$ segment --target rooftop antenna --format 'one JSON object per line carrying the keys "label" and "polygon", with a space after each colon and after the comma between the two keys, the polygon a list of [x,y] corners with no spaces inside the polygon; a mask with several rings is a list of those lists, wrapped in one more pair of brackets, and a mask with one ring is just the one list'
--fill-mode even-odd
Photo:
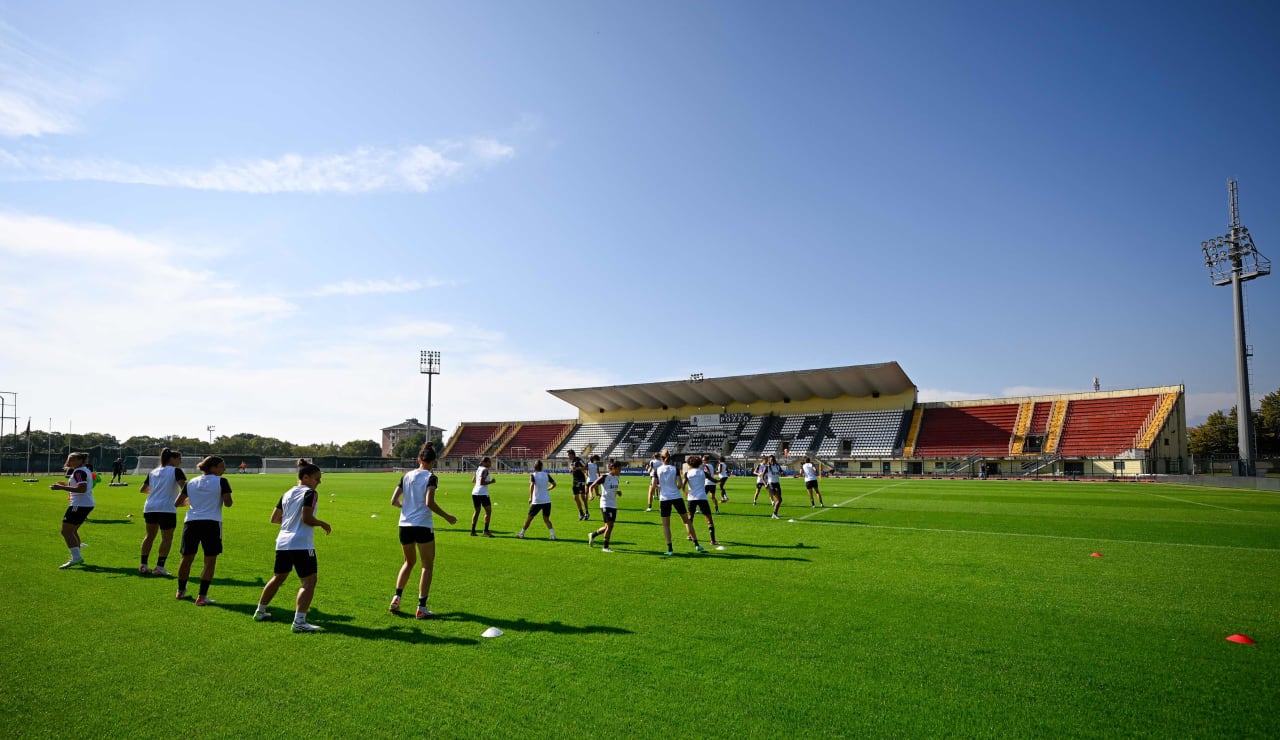
{"label": "rooftop antenna", "polygon": [[1252,426],[1248,374],[1248,359],[1252,353],[1245,341],[1245,331],[1242,283],[1270,273],[1270,261],[1258,251],[1247,228],[1240,223],[1237,183],[1234,179],[1228,180],[1230,221],[1228,234],[1202,242],[1202,250],[1213,284],[1218,286],[1231,285],[1233,292],[1237,386],[1238,464],[1236,474],[1250,476],[1254,474],[1254,456],[1252,446]]}

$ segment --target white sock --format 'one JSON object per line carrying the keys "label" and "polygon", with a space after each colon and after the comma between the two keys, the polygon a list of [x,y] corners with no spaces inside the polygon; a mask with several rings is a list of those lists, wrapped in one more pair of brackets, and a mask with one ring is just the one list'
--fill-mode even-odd
{"label": "white sock", "polygon": [[257,606],[256,613],[260,614],[267,613],[268,609],[267,605],[260,603]]}
{"label": "white sock", "polygon": [[80,546],[70,547],[69,550],[72,559],[81,559]]}
{"label": "white sock", "polygon": [[523,536],[526,532],[526,530],[522,528],[519,532],[519,535]]}
{"label": "white sock", "polygon": [[306,616],[307,612],[297,611],[299,612],[295,612],[294,621],[295,624],[301,624],[306,622]]}
{"label": "white sock", "polygon": [[551,537],[555,537],[555,530],[551,528],[549,528],[549,534]]}

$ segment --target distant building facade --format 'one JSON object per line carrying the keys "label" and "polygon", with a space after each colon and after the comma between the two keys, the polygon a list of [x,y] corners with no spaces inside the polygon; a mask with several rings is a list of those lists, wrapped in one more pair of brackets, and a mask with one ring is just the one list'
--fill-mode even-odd
{"label": "distant building facade", "polygon": [[[381,449],[383,457],[390,457],[396,444],[403,439],[419,433],[427,433],[428,426],[421,423],[415,418],[409,418],[403,422],[382,429]],[[434,442],[438,449],[442,446],[443,435],[444,429],[432,426],[429,438]]]}

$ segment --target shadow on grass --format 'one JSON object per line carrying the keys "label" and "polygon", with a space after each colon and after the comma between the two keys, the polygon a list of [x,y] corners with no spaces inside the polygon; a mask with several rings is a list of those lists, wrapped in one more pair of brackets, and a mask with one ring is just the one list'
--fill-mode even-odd
{"label": "shadow on grass", "polygon": [[95,525],[108,524],[118,525],[119,524],[132,524],[135,522],[131,519],[96,519],[90,518],[86,520],[87,524]]}
{"label": "shadow on grass", "polygon": [[792,545],[765,544],[749,542],[739,542],[727,540],[721,540],[722,544],[757,549],[780,549],[803,550],[809,550],[820,549],[816,546],[800,544]]}
{"label": "shadow on grass", "polygon": [[137,566],[130,567],[116,566],[106,566],[87,563],[80,566],[75,566],[72,570],[82,570],[86,572],[111,575],[117,577],[130,576],[141,577],[138,572]]}
{"label": "shadow on grass", "polygon": [[[308,613],[307,621],[321,627],[324,632],[371,640],[390,640],[414,644],[467,645],[477,644],[479,640],[471,638],[445,637],[434,635],[410,628],[402,623],[380,628],[359,626],[352,623],[354,616],[330,613],[314,608]],[[273,618],[263,625],[276,624],[288,630],[292,616],[292,603],[277,603],[272,606]],[[256,610],[256,604],[233,604],[215,603],[212,607],[242,614],[251,618]],[[414,615],[402,613],[394,616],[407,616],[412,620]]]}
{"label": "shadow on grass", "polygon": [[522,618],[516,619],[503,619],[484,616],[466,612],[445,612],[436,614],[435,620],[445,621],[470,622],[487,627],[498,627],[504,631],[527,632],[545,632],[564,635],[601,634],[635,634],[631,630],[605,625],[594,625],[574,626],[557,621],[545,622],[537,622]]}

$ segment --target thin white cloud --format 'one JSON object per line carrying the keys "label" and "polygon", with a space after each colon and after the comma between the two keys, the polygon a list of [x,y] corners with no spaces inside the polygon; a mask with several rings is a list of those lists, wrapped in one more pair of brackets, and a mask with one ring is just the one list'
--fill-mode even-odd
{"label": "thin white cloud", "polygon": [[400,279],[390,281],[380,280],[353,281],[347,280],[322,286],[306,295],[317,297],[338,295],[351,296],[377,294],[390,294],[417,291],[423,287],[419,281],[408,281]]}
{"label": "thin white cloud", "polygon": [[38,43],[0,20],[0,137],[31,137],[72,132],[79,128],[78,113],[103,95],[100,87],[53,50]]}
{"label": "thin white cloud", "polygon": [[275,158],[218,163],[206,168],[143,165],[108,159],[64,159],[52,156],[0,150],[0,174],[13,181],[92,181],[250,194],[313,193],[428,192],[465,173],[468,169],[514,157],[514,148],[492,140],[476,139],[467,146],[446,145],[436,148],[420,145],[397,148],[360,147],[348,153],[307,156],[290,152]]}

